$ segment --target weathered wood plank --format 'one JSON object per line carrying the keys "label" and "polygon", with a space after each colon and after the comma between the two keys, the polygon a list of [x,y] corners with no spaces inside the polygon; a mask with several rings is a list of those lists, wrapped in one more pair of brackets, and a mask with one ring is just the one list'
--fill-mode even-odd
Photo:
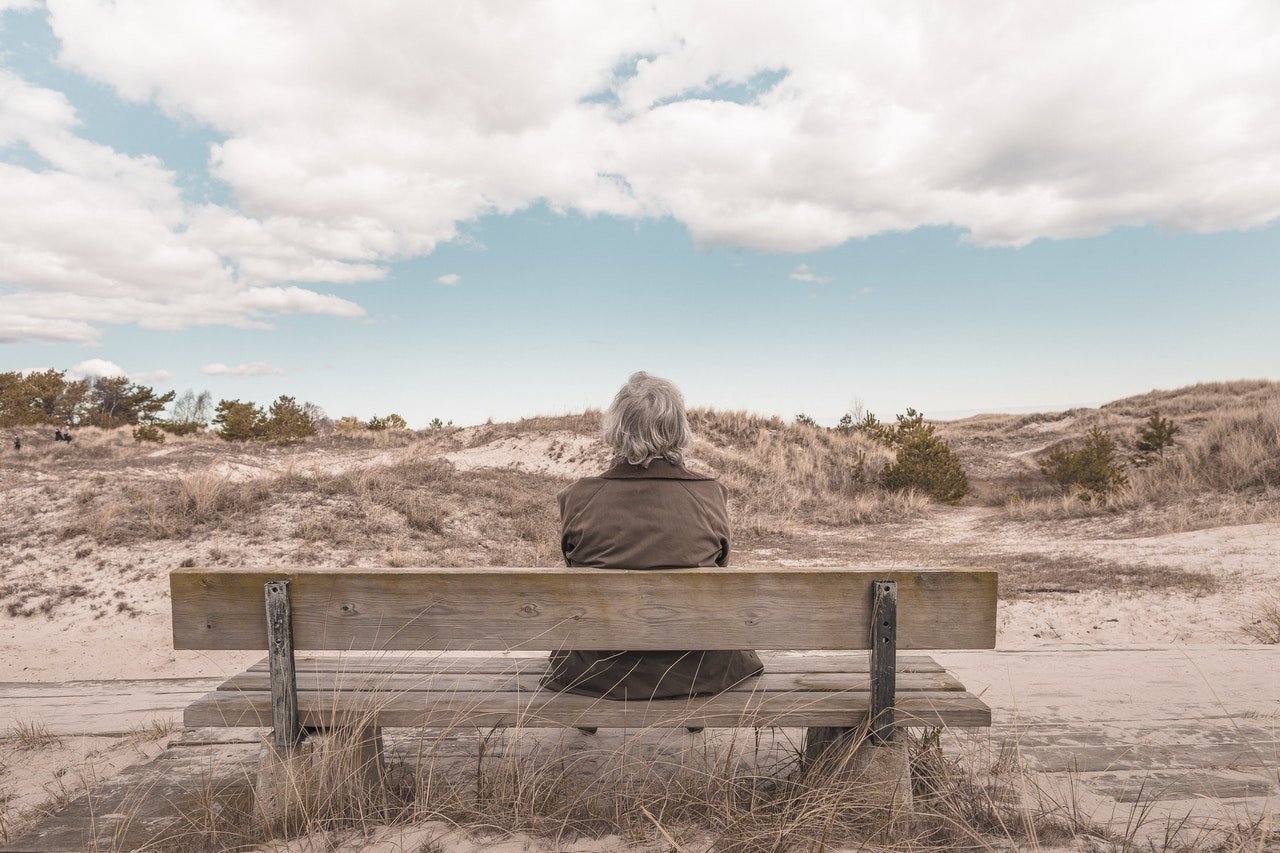
{"label": "weathered wood plank", "polygon": [[689,649],[866,649],[870,639],[869,597],[873,579],[896,581],[900,605],[897,644],[900,649],[994,648],[997,574],[984,569],[822,568],[779,568],[673,569],[657,571],[522,568],[283,570],[239,569],[180,569],[171,573],[174,643],[176,649],[266,649],[266,630],[261,608],[261,590],[268,581],[292,582],[294,648],[318,650],[552,650],[564,648]]}
{"label": "weathered wood plank", "polygon": [[[299,689],[314,692],[353,691],[397,693],[427,691],[440,693],[463,692],[529,692],[541,689],[539,680],[545,667],[529,668],[523,672],[493,673],[369,673],[356,670],[334,672],[298,671],[297,684]],[[766,673],[750,682],[749,689],[760,691],[792,691],[801,690],[868,691],[870,682],[868,673]],[[942,672],[904,673],[898,680],[898,691],[933,691],[964,690],[964,686],[948,673]],[[244,672],[224,681],[218,690],[269,690],[270,680],[266,673]]]}
{"label": "weathered wood plank", "polygon": [[1092,790],[1109,796],[1121,803],[1139,803],[1166,800],[1211,800],[1274,797],[1276,789],[1274,780],[1265,775],[1228,770],[1211,771],[1205,770],[1143,771],[1135,773],[1107,773],[1089,774],[1088,785]]}
{"label": "weathered wood plank", "polygon": [[0,683],[0,730],[18,721],[36,720],[59,736],[87,734],[105,735],[126,734],[159,720],[179,720],[185,707],[200,696],[216,688],[219,679],[164,679],[125,681],[92,681],[57,683]]}
{"label": "weathered wood plank", "polygon": [[[321,655],[297,654],[295,660],[297,671],[421,674],[445,672],[461,674],[507,674],[519,671],[543,671],[547,658],[546,652],[487,656],[440,653],[406,653],[388,652]],[[845,652],[813,654],[765,651],[759,654],[767,672],[780,673],[822,672],[870,674],[869,657],[867,652]],[[945,672],[944,668],[929,655],[901,654],[897,656],[897,672],[902,673]],[[268,672],[267,658],[248,667],[248,672]]]}
{"label": "weathered wood plank", "polygon": [[[378,726],[492,727],[563,725],[637,728],[652,726],[852,726],[864,719],[869,708],[869,692],[730,692],[692,700],[663,700],[651,702],[619,702],[539,691],[534,693],[406,694],[395,696],[376,695],[375,702],[359,694],[299,693],[299,710],[303,726],[329,728],[353,717]],[[990,725],[990,708],[968,692],[947,691],[931,693],[920,692],[900,696],[894,710],[901,725],[972,727]],[[259,726],[269,724],[271,708],[269,692],[214,691],[188,707],[183,720],[187,726]]]}
{"label": "weathered wood plank", "polygon": [[1245,743],[1172,744],[1168,745],[1097,743],[1086,746],[1062,745],[1028,747],[1019,742],[1018,754],[1032,767],[1043,772],[1067,772],[1088,773],[1143,770],[1280,768],[1280,741],[1269,739]]}

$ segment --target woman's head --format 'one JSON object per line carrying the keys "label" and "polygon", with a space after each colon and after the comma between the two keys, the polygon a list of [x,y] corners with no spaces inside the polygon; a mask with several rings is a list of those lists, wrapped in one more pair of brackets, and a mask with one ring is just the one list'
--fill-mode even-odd
{"label": "woman's head", "polygon": [[683,464],[684,452],[692,438],[682,394],[672,382],[640,371],[633,374],[618,392],[603,419],[603,439],[612,450],[631,464],[647,466],[653,458],[663,457],[675,465]]}

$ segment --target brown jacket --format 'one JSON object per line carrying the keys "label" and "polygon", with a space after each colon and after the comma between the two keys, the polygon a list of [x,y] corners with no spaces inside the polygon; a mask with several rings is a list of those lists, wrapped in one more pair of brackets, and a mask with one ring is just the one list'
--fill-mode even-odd
{"label": "brown jacket", "polygon": [[[638,569],[726,566],[729,560],[730,538],[725,489],[719,482],[657,458],[647,468],[620,462],[599,476],[581,479],[558,494],[562,528],[561,545],[568,567]],[[550,689],[616,699],[657,699],[717,693],[763,670],[758,656],[752,651],[675,651],[669,652],[569,651],[552,653],[549,674],[542,682]]]}

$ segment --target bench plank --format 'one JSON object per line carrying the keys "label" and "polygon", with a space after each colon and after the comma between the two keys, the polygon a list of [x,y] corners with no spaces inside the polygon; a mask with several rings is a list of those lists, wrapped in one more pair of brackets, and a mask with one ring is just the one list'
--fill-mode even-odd
{"label": "bench plank", "polygon": [[784,567],[673,569],[655,571],[485,567],[444,569],[427,568],[314,570],[178,569],[170,574],[175,649],[267,649],[262,590],[268,581],[290,580],[296,650],[551,650],[563,648],[692,649],[867,649],[870,644],[870,593],[873,579],[897,582],[899,615],[896,646],[900,649],[995,648],[997,581],[995,571],[978,569]]}
{"label": "bench plank", "polygon": [[[406,692],[423,691],[441,693],[472,692],[533,692],[541,689],[539,680],[545,667],[521,673],[380,673],[351,670],[343,672],[320,672],[300,670],[297,674],[297,689],[312,692],[357,691],[396,694]],[[870,680],[867,673],[767,673],[749,682],[752,689],[759,691],[869,691]],[[903,673],[898,678],[898,691],[940,691],[963,690],[963,684],[947,672]],[[271,689],[269,674],[260,672],[245,672],[228,679],[219,686],[218,690],[254,691]]]}
{"label": "bench plank", "polygon": [[[318,655],[300,654],[296,656],[297,671],[422,674],[443,672],[473,674],[487,673],[500,674],[522,671],[543,671],[547,658],[546,653],[484,656],[464,656],[445,653],[434,654],[392,653],[356,653],[352,654]],[[854,672],[870,674],[869,657],[865,652],[827,653],[816,655],[793,652],[765,652],[758,653],[768,672]],[[897,671],[901,673],[946,671],[929,655],[911,654],[897,656]],[[247,672],[268,672],[268,664],[266,657],[248,668]]]}
{"label": "bench plank", "polygon": [[[302,724],[327,729],[347,718],[386,727],[409,727],[584,726],[636,728],[660,726],[770,727],[857,726],[864,720],[870,705],[868,692],[756,692],[732,690],[701,699],[620,702],[540,691],[525,693],[411,693],[394,696],[347,694],[299,692],[298,701]],[[965,727],[990,726],[990,709],[976,696],[960,691],[902,693],[894,705],[898,725]],[[269,726],[271,718],[270,692],[213,691],[189,706],[184,713],[185,726]]]}

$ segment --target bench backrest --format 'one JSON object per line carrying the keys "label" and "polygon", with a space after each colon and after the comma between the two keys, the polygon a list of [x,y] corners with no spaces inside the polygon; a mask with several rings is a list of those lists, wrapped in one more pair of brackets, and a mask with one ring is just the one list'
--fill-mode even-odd
{"label": "bench backrest", "polygon": [[183,569],[170,573],[175,649],[246,650],[267,648],[264,583],[289,580],[295,650],[551,650],[569,648],[652,650],[717,649],[867,649],[870,645],[872,584],[876,579],[897,581],[897,649],[994,648],[998,578],[993,570],[969,569],[787,567],[671,569],[658,571],[480,567],[313,570]]}

